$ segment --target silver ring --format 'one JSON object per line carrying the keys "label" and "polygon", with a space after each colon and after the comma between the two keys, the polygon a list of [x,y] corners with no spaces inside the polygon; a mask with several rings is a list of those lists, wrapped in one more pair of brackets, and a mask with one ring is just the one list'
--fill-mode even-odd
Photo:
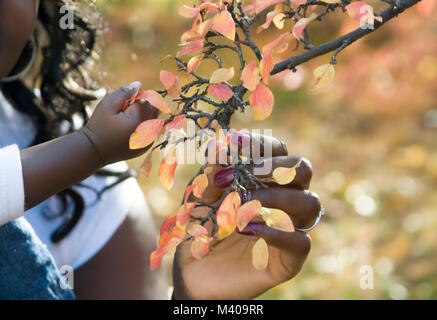
{"label": "silver ring", "polygon": [[325,212],[323,206],[319,212],[318,216],[316,220],[312,226],[308,228],[295,228],[295,230],[305,232],[311,231],[312,230],[317,226]]}

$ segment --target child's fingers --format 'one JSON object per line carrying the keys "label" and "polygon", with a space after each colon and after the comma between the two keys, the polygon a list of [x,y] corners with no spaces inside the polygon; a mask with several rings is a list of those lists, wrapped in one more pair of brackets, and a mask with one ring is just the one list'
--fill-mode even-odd
{"label": "child's fingers", "polygon": [[126,102],[131,99],[137,95],[141,87],[142,86],[140,82],[136,81],[127,86],[122,87],[116,91],[108,95],[101,103],[104,108],[109,110],[114,113],[121,112]]}
{"label": "child's fingers", "polygon": [[128,117],[132,119],[139,124],[140,123],[144,121],[157,118],[159,116],[160,112],[159,110],[146,101],[145,102],[137,101],[136,102],[132,104],[129,108],[126,109],[125,113]]}

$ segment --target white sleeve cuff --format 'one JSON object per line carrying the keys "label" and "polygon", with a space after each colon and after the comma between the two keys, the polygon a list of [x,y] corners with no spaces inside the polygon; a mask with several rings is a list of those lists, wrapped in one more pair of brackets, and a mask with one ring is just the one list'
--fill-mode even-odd
{"label": "white sleeve cuff", "polygon": [[16,145],[13,145],[0,149],[0,226],[8,222],[18,218],[24,214],[24,188],[20,152]]}

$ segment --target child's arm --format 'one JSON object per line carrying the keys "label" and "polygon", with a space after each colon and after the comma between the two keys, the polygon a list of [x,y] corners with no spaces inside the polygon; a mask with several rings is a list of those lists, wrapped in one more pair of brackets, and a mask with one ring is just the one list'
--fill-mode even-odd
{"label": "child's arm", "polygon": [[141,155],[146,149],[135,151],[129,150],[129,136],[141,122],[158,116],[159,111],[147,103],[136,102],[123,113],[121,110],[126,100],[137,93],[140,88],[141,84],[136,82],[111,94],[101,101],[86,126],[79,131],[21,151],[21,160],[24,183],[25,201],[25,208],[29,209],[55,194],[83,180],[105,165]]}

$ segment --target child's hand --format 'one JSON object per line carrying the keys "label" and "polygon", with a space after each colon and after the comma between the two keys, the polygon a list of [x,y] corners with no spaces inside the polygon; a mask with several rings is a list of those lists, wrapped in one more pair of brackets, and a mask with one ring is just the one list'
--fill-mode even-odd
{"label": "child's hand", "polygon": [[85,134],[93,145],[100,159],[102,166],[120,161],[130,159],[142,155],[148,148],[133,151],[129,149],[129,137],[141,122],[155,118],[159,115],[159,110],[150,105],[148,102],[142,103],[139,101],[135,102],[124,111],[121,110],[127,100],[138,93],[141,87],[141,83],[135,82],[127,86],[122,88],[110,94],[99,103],[97,107],[86,126],[81,129],[81,133]]}

